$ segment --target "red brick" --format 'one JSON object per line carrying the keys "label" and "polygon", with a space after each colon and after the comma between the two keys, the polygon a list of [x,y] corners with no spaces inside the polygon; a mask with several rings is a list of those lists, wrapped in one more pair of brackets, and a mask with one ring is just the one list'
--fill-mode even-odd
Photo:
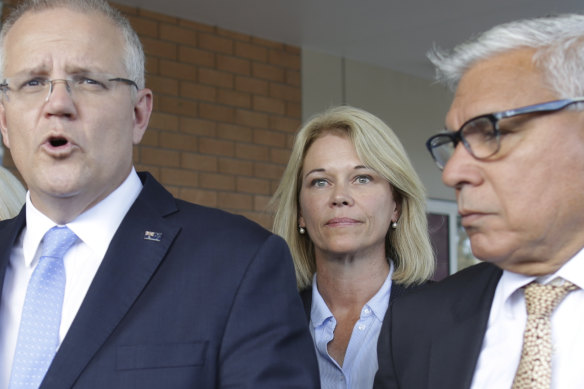
{"label": "red brick", "polygon": [[198,70],[199,80],[200,83],[226,88],[233,88],[234,84],[234,75],[229,73],[212,69],[202,68]]}
{"label": "red brick", "polygon": [[193,134],[210,137],[214,137],[216,134],[216,130],[217,122],[213,121],[194,118],[181,117],[179,120],[179,129],[181,132]]}
{"label": "red brick", "polygon": [[163,23],[159,25],[160,37],[161,39],[167,41],[194,46],[197,44],[197,32],[192,30],[188,28],[180,27],[175,24],[170,25],[170,24]]}
{"label": "red brick", "polygon": [[195,117],[197,116],[197,103],[189,100],[171,97],[163,96],[159,96],[158,101],[159,110],[162,112]]}
{"label": "red brick", "polygon": [[271,196],[254,195],[254,211],[263,212],[268,213],[272,217],[272,213],[269,208],[269,204],[271,199]]}
{"label": "red brick", "polygon": [[268,163],[264,163],[256,162],[254,166],[254,176],[262,178],[267,178],[276,180],[280,180],[284,171],[285,167],[281,165],[279,165]]}
{"label": "red brick", "polygon": [[241,109],[237,109],[235,115],[235,123],[246,126],[260,128],[268,128],[269,118],[267,114]]}
{"label": "red brick", "polygon": [[160,94],[164,94],[174,96],[178,96],[178,80],[166,77],[157,76],[153,75],[149,75],[146,80],[146,84],[154,93],[155,97]]}
{"label": "red brick", "polygon": [[196,172],[184,169],[166,168],[161,168],[161,183],[166,186],[169,185],[183,186],[198,187],[198,173]]}
{"label": "red brick", "polygon": [[300,103],[287,102],[286,105],[286,116],[295,117],[301,117],[302,115],[302,107]]}
{"label": "red brick", "polygon": [[178,49],[178,55],[179,61],[192,64],[213,68],[215,67],[215,54],[211,52],[192,47],[183,46],[181,45]]}
{"label": "red brick", "polygon": [[283,99],[284,100],[298,103],[301,102],[301,88],[295,87],[289,85],[277,83],[269,83],[269,96],[273,98]]}
{"label": "red brick", "polygon": [[268,49],[264,47],[244,42],[235,42],[235,55],[239,57],[245,58],[261,62],[267,62],[268,54]]}
{"label": "red brick", "polygon": [[235,149],[235,156],[242,159],[246,160],[259,161],[269,161],[269,149],[264,146],[253,145],[241,143],[237,143]]}
{"label": "red brick", "polygon": [[240,142],[244,142],[251,143],[253,138],[252,137],[252,130],[246,127],[224,123],[217,123],[217,134],[218,138],[236,141]]}
{"label": "red brick", "polygon": [[248,161],[243,161],[239,159],[227,158],[219,158],[219,172],[227,174],[232,174],[238,176],[251,176],[253,173],[253,163]]}
{"label": "red brick", "polygon": [[284,117],[275,115],[271,115],[269,118],[269,128],[276,130],[294,133],[299,129],[301,124],[300,119]]}
{"label": "red brick", "polygon": [[261,194],[268,195],[270,190],[270,185],[269,180],[265,179],[252,178],[246,177],[237,177],[236,182],[236,191],[243,193]]}
{"label": "red brick", "polygon": [[281,50],[269,50],[269,58],[268,63],[274,65],[291,69],[296,70],[300,70],[300,55],[297,55],[285,52]]}
{"label": "red brick", "polygon": [[153,19],[172,24],[176,24],[178,22],[178,18],[159,13],[142,8],[140,8],[139,11],[139,15],[148,18]]}
{"label": "red brick", "polygon": [[226,122],[233,123],[235,116],[235,111],[233,108],[225,106],[213,104],[204,103],[200,103],[200,107],[199,114],[201,118],[218,121],[219,122]]}
{"label": "red brick", "polygon": [[234,176],[230,175],[219,174],[209,173],[200,173],[199,178],[201,188],[207,189],[228,190],[232,191],[235,187],[235,181]]}
{"label": "red brick", "polygon": [[140,143],[141,146],[144,146],[159,147],[159,131],[149,128],[144,134]]}
{"label": "red brick", "polygon": [[161,132],[159,138],[160,146],[163,148],[176,150],[187,151],[197,151],[197,139],[195,136],[169,132]]}
{"label": "red brick", "polygon": [[262,112],[278,114],[282,115],[285,114],[286,108],[285,102],[283,100],[260,96],[254,96],[252,102],[254,110]]}
{"label": "red brick", "polygon": [[159,62],[158,58],[151,56],[146,56],[145,61],[145,71],[147,76],[150,75],[155,75],[159,74]]}
{"label": "red brick", "polygon": [[242,41],[247,42],[251,40],[251,38],[249,35],[224,29],[219,27],[217,27],[217,35],[232,39],[238,41]]}
{"label": "red brick", "polygon": [[251,63],[249,60],[225,55],[217,55],[217,66],[218,70],[220,70],[242,75],[250,75],[251,71]]}
{"label": "red brick", "polygon": [[219,89],[217,92],[217,97],[216,101],[221,104],[243,108],[251,109],[251,95],[247,93],[224,89]]}
{"label": "red brick", "polygon": [[275,131],[255,129],[253,132],[253,143],[261,145],[271,146],[278,147],[285,147],[286,137],[284,133],[275,132]]}
{"label": "red brick", "polygon": [[218,192],[218,207],[225,209],[247,210],[251,210],[253,206],[253,200],[252,196],[247,194],[232,193]]}
{"label": "red brick", "polygon": [[227,54],[233,54],[233,40],[228,38],[221,37],[214,35],[206,33],[199,33],[198,47],[204,49],[211,51],[216,52]]}
{"label": "red brick", "polygon": [[288,149],[272,148],[270,150],[270,161],[274,163],[285,165],[288,163],[291,153],[292,152]]}
{"label": "red brick", "polygon": [[217,195],[216,191],[186,188],[181,188],[179,193],[179,197],[184,200],[206,206],[213,207],[217,207]]}
{"label": "red brick", "polygon": [[236,76],[235,81],[235,89],[239,91],[252,93],[258,95],[268,95],[269,83],[266,81],[253,78],[249,77]]}
{"label": "red brick", "polygon": [[210,172],[218,172],[218,164],[217,157],[213,156],[197,154],[198,153],[181,153],[181,167],[187,169]]}
{"label": "red brick", "polygon": [[156,39],[146,38],[142,38],[141,40],[144,47],[145,54],[149,56],[174,60],[178,59],[177,58],[177,44],[169,42],[164,42]]}
{"label": "red brick", "polygon": [[180,155],[178,151],[164,150],[156,148],[145,147],[141,149],[140,157],[141,163],[146,164],[153,165],[161,167],[179,167],[179,157]]}
{"label": "red brick", "polygon": [[252,43],[268,47],[269,48],[278,49],[282,49],[284,48],[284,44],[270,40],[265,39],[252,36],[251,39]]}
{"label": "red brick", "polygon": [[166,76],[183,80],[196,81],[197,77],[197,68],[193,65],[185,64],[178,62],[166,60],[160,60],[160,75]]}
{"label": "red brick", "polygon": [[207,24],[197,22],[183,19],[180,19],[178,25],[201,31],[213,33],[216,29],[214,27]]}
{"label": "red brick", "polygon": [[183,97],[193,99],[202,100],[210,102],[217,102],[217,91],[215,87],[191,82],[184,81],[180,83],[180,96]]}
{"label": "red brick", "polygon": [[162,130],[173,131],[178,131],[178,126],[179,120],[177,116],[163,113],[159,112],[153,112],[150,118],[149,128],[154,128]]}
{"label": "red brick", "polygon": [[300,87],[301,85],[301,75],[299,71],[287,70],[286,69],[285,80],[286,84],[296,87]]}
{"label": "red brick", "polygon": [[255,77],[266,80],[278,82],[285,82],[285,72],[283,68],[272,65],[254,62],[252,65],[252,76]]}
{"label": "red brick", "polygon": [[235,147],[233,142],[229,141],[220,140],[209,138],[200,138],[199,143],[199,152],[203,154],[208,154],[222,156],[227,156],[231,157],[234,156],[235,151]]}
{"label": "red brick", "polygon": [[155,21],[133,16],[129,16],[128,18],[134,30],[139,34],[141,38],[144,37],[149,37],[156,38],[158,35],[158,22]]}

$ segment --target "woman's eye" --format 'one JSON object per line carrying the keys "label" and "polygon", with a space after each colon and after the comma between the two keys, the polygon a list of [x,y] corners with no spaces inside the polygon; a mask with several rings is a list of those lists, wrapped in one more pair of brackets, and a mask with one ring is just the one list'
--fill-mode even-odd
{"label": "woman's eye", "polygon": [[357,183],[362,184],[368,183],[373,179],[369,176],[357,176],[355,180]]}
{"label": "woman's eye", "polygon": [[317,178],[318,179],[313,179],[311,182],[311,186],[318,187],[324,187],[327,183],[325,179]]}

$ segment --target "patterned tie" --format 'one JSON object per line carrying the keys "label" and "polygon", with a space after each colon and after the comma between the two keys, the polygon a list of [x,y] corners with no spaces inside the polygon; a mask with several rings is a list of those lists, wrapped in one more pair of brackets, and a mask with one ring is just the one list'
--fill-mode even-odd
{"label": "patterned tie", "polygon": [[59,344],[59,332],[62,310],[62,306],[66,279],[63,260],[63,256],[76,241],[78,237],[66,227],[54,227],[45,234],[43,241],[41,256],[28,284],[21,320],[9,387],[11,389],[37,389],[42,381],[51,363]]}
{"label": "patterned tie", "polygon": [[566,280],[562,285],[544,285],[534,282],[525,287],[525,297],[527,313],[527,321],[525,329],[522,353],[520,363],[514,379],[512,389],[549,389],[551,384],[551,361],[552,357],[551,326],[551,314],[568,293],[579,288]]}

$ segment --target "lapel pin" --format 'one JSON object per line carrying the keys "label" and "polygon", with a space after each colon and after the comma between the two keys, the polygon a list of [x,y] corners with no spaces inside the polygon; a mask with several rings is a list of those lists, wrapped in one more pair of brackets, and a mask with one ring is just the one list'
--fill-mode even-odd
{"label": "lapel pin", "polygon": [[161,232],[145,231],[144,238],[146,240],[160,242],[162,237],[162,233]]}

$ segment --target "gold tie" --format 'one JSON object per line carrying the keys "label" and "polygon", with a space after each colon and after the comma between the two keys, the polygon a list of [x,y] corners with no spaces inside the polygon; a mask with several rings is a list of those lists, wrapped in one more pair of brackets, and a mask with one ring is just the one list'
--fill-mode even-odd
{"label": "gold tie", "polygon": [[525,329],[521,359],[513,382],[512,389],[549,389],[551,384],[551,361],[552,355],[551,332],[551,314],[568,293],[579,288],[566,280],[562,285],[545,285],[533,282],[525,287],[525,297],[527,313],[527,321]]}

